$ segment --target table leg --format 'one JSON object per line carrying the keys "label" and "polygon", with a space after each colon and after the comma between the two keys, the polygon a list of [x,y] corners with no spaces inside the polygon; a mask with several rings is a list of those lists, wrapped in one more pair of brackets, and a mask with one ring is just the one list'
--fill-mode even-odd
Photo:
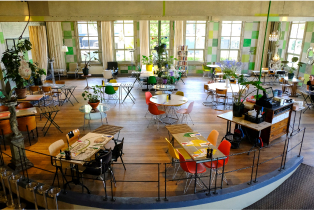
{"label": "table leg", "polygon": [[290,97],[298,97],[297,92],[297,83],[293,83],[292,87],[291,88],[291,92]]}
{"label": "table leg", "polygon": [[75,89],[74,87],[72,90],[69,90],[70,94],[71,94],[69,98],[72,96],[77,102],[78,103],[79,103],[73,94],[73,93]]}
{"label": "table leg", "polygon": [[91,89],[92,88],[88,86],[88,77],[86,77],[86,81],[87,85],[84,89],[85,90]]}
{"label": "table leg", "polygon": [[79,165],[75,164],[75,167],[74,167],[76,171],[76,173],[73,172],[73,168],[71,168],[71,172],[72,180],[70,181],[65,183],[64,186],[64,190],[66,190],[67,185],[69,185],[70,183],[74,183],[73,184],[82,186],[82,192],[84,188],[87,190],[88,194],[90,194],[90,190],[82,183],[80,181],[80,175],[78,170],[78,166]]}

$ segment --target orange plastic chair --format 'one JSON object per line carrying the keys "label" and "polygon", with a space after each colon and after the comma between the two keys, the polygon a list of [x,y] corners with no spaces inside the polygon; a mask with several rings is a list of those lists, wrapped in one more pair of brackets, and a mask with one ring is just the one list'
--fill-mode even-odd
{"label": "orange plastic chair", "polygon": [[35,92],[39,93],[40,91],[40,87],[38,86],[31,86],[29,87],[30,93],[32,96]]}
{"label": "orange plastic chair", "polygon": [[80,132],[79,129],[74,129],[76,130],[71,131],[67,134],[66,135],[67,139],[69,143],[76,141],[79,139]]}
{"label": "orange plastic chair", "polygon": [[164,112],[166,111],[163,111],[159,110],[157,106],[156,105],[156,104],[150,102],[148,105],[148,110],[152,115],[152,117],[147,127],[148,127],[152,120],[155,118],[155,121],[156,119],[158,123],[157,127],[157,131],[159,128],[159,122],[163,123],[164,124],[161,120],[159,116],[166,113]]}
{"label": "orange plastic chair", "polygon": [[65,84],[65,81],[62,81],[58,80],[60,81],[55,81],[56,84]]}
{"label": "orange plastic chair", "polygon": [[12,133],[11,127],[10,125],[10,121],[8,120],[1,120],[0,123],[0,128],[2,136],[3,144],[6,151],[6,148],[4,135],[6,135]]}
{"label": "orange plastic chair", "polygon": [[207,139],[207,141],[209,141],[212,145],[216,146],[218,137],[219,136],[219,132],[216,130],[212,130]]}
{"label": "orange plastic chair", "polygon": [[45,80],[44,83],[53,83],[53,81],[51,80]]}
{"label": "orange plastic chair", "polygon": [[183,109],[177,110],[177,113],[182,114],[182,118],[181,122],[182,124],[185,116],[186,120],[186,124],[188,124],[188,120],[187,116],[189,116],[192,123],[194,126],[194,123],[190,115],[190,113],[191,113],[193,109],[194,101],[190,103],[187,109]]}
{"label": "orange plastic chair", "polygon": [[179,155],[180,165],[183,170],[188,173],[187,178],[190,178],[191,178],[189,185],[188,183],[188,179],[187,179],[186,184],[184,191],[184,195],[186,193],[193,179],[200,178],[199,174],[205,173],[206,171],[206,169],[202,163],[198,163],[197,166],[197,177],[196,174],[196,162],[194,161],[186,161],[186,160],[182,154],[178,151],[177,151]]}
{"label": "orange plastic chair", "polygon": [[33,106],[31,103],[27,102],[23,102],[19,104],[16,106],[16,109],[22,109],[34,107]]}
{"label": "orange plastic chair", "polygon": [[[218,148],[218,150],[222,152],[225,156],[229,156],[225,159],[225,163],[224,160],[218,160],[218,164],[217,166],[217,161],[213,161],[211,164],[211,162],[207,162],[203,163],[206,167],[211,168],[213,170],[215,170],[214,175],[212,179],[212,183],[214,179],[215,181],[215,173],[217,169],[222,167],[228,163],[231,146],[231,143],[229,141],[225,140],[223,140],[220,144]],[[224,177],[223,176],[224,180],[228,185],[228,183],[225,176]],[[221,174],[219,171],[218,172]]]}
{"label": "orange plastic chair", "polygon": [[17,118],[18,124],[18,129],[21,131],[27,131],[30,145],[31,145],[30,137],[29,132],[30,131],[31,131],[33,135],[33,139],[34,139],[34,135],[35,137],[33,130],[36,129],[37,135],[37,139],[38,137],[38,132],[35,116],[27,116],[29,117],[25,117]]}
{"label": "orange plastic chair", "polygon": [[9,111],[9,108],[7,106],[3,105],[1,106],[0,107],[0,112],[7,111]]}

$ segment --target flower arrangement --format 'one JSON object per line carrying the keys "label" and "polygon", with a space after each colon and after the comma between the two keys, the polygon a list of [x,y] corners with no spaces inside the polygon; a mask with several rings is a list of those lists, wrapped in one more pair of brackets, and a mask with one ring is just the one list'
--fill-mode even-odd
{"label": "flower arrangement", "polygon": [[[220,63],[216,63],[217,65],[221,67],[222,71],[225,75],[229,75],[231,73],[235,73],[240,74],[241,72],[242,62],[237,62],[234,60],[227,60],[229,59],[225,60]],[[224,79],[231,79],[226,77],[225,77]]]}

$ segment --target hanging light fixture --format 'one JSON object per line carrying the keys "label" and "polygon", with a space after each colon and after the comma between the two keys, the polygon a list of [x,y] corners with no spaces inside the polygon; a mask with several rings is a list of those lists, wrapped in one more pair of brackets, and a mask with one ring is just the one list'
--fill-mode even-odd
{"label": "hanging light fixture", "polygon": [[272,60],[276,62],[280,60],[280,58],[278,54],[276,53],[272,59]]}
{"label": "hanging light fixture", "polygon": [[269,41],[274,41],[274,42],[278,41],[279,38],[278,31],[273,31],[269,36]]}

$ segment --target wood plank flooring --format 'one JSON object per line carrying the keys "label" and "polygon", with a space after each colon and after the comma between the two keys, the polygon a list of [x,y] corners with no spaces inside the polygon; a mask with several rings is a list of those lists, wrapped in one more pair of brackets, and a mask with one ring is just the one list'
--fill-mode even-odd
{"label": "wood plank flooring", "polygon": [[[136,99],[135,105],[129,98],[122,104],[115,104],[112,100],[108,103],[112,108],[107,112],[109,125],[115,125],[125,127],[121,130],[120,138],[125,137],[124,153],[123,158],[125,163],[169,163],[171,159],[167,152],[167,144],[164,138],[169,136],[163,124],[158,131],[156,125],[147,126],[151,116],[148,113],[146,119],[144,116],[147,110],[147,106],[145,102],[145,93],[136,85],[132,92]],[[26,148],[32,150],[48,154],[48,146],[55,141],[61,139],[66,140],[65,134],[74,129],[79,128],[83,135],[95,129],[101,125],[100,120],[94,120],[90,122],[91,128],[87,127],[83,132],[83,113],[79,112],[79,107],[86,104],[81,95],[86,84],[85,79],[66,79],[66,85],[77,86],[74,93],[79,103],[72,99],[74,106],[69,103],[63,105],[55,120],[63,132],[62,134],[52,125],[45,138],[41,130],[46,122],[45,117],[41,120],[37,118],[39,137],[32,140],[32,146],[29,146],[26,132],[24,134]],[[119,164],[115,164],[113,168],[117,182],[117,186],[113,188],[115,196],[138,197],[157,197],[158,190],[157,183],[126,183],[118,182],[123,180],[134,181],[144,180],[149,181],[157,181],[160,176],[160,185],[161,195],[163,197],[165,173],[164,164],[160,164],[160,172],[158,175],[157,165],[144,165],[126,164],[127,171],[124,171],[123,166]],[[183,91],[190,102],[195,101],[193,111],[191,115],[195,125],[189,124],[192,129],[199,132],[207,138],[213,128],[219,132],[219,142],[226,132],[226,122],[216,116],[227,111],[219,111],[215,110],[211,107],[206,107],[201,104],[207,96],[203,89],[203,85],[209,78],[197,77],[184,78],[185,85],[180,81],[177,86],[178,90]],[[305,137],[302,153],[305,163],[314,166],[313,160],[314,148],[313,136],[314,123],[312,110],[308,110],[302,117],[301,126],[307,127]],[[244,154],[231,157],[225,169],[227,172],[252,165],[253,157],[254,153]],[[224,183],[224,187],[232,186],[250,181],[251,168],[246,169],[225,174],[230,185]],[[50,164],[50,158],[35,153],[27,152],[28,158],[38,167],[54,172],[54,168]],[[29,178],[52,185],[53,173],[49,173],[35,168],[28,169]],[[283,141],[270,148],[266,148],[261,151],[261,162],[281,154],[283,147]],[[185,184],[185,181],[175,182],[168,181],[167,184],[167,196],[182,195]],[[280,166],[280,157],[263,164],[259,166],[258,177],[268,173],[274,170]],[[85,179],[84,184],[95,194],[104,195],[102,182],[98,180]],[[240,148],[231,150],[231,154],[239,153],[250,149],[252,145],[248,142],[242,142]],[[89,79],[89,86],[101,84],[102,78],[93,77]],[[135,78],[119,77],[117,82],[133,82]],[[301,139],[302,135],[298,134],[293,139],[290,145],[293,146]],[[288,154],[288,159],[298,154],[299,146]],[[173,172],[173,166],[167,170],[167,179],[170,180]],[[70,185],[74,191],[81,192],[81,187]],[[111,141],[106,147],[112,149],[115,145]],[[187,193],[193,193],[193,183]],[[176,177],[179,178],[183,171],[180,169]],[[208,178],[203,178],[204,183],[209,183]],[[107,180],[108,192],[110,192],[110,184]],[[6,164],[10,160],[4,156]],[[284,137],[274,141],[278,142],[285,138]],[[10,154],[8,146],[6,152]],[[209,175],[209,168],[205,175]],[[300,96],[297,100],[301,100]],[[188,103],[184,107],[187,107]]]}

